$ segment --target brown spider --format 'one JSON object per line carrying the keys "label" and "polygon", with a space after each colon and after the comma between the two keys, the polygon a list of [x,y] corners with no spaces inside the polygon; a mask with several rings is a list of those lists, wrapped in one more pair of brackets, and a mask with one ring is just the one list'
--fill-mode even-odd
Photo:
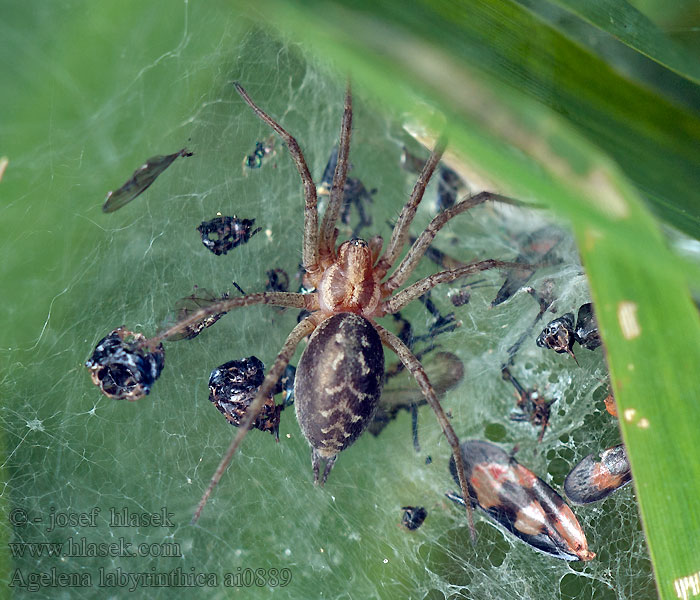
{"label": "brown spider", "polygon": [[[387,249],[382,253],[383,239],[377,235],[368,241],[353,239],[336,246],[338,231],[335,226],[343,203],[343,192],[347,175],[352,117],[351,93],[348,85],[341,127],[338,157],[328,204],[319,227],[317,204],[317,189],[297,141],[281,126],[256,105],[238,83],[234,83],[237,91],[254,112],[283,139],[301,176],[305,199],[303,249],[304,285],[312,293],[265,292],[223,299],[201,308],[145,343],[150,347],[172,337],[205,318],[239,307],[260,304],[305,309],[311,313],[292,330],[264,380],[229,448],[219,465],[194,514],[193,523],[198,519],[208,499],[293,355],[300,341],[311,334],[310,340],[299,361],[295,379],[296,414],[302,430],[312,448],[312,462],[315,483],[319,482],[320,462],[326,461],[320,483],[324,483],[339,453],[353,443],[370,424],[377,408],[384,379],[383,344],[396,353],[408,371],[412,373],[427,402],[431,406],[452,449],[464,498],[468,494],[459,440],[443,410],[421,363],[399,338],[376,322],[377,318],[396,313],[437,285],[495,267],[522,268],[522,264],[491,260],[475,262],[431,275],[394,294],[407,280],[439,230],[452,218],[472,207],[491,199],[515,204],[514,200],[486,192],[465,199],[437,215],[414,243],[388,279],[384,279],[399,257],[408,239],[408,231],[429,180],[440,160],[445,147],[445,140],[438,141],[395,225]],[[467,514],[472,528],[471,514],[467,503]]]}

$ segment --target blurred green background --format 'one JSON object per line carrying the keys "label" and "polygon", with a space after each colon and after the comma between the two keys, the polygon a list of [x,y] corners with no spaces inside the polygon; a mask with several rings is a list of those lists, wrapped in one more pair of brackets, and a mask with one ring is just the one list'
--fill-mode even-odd
{"label": "blurred green background", "polygon": [[[118,573],[215,574],[219,587],[196,586],[204,597],[229,597],[224,575],[265,568],[265,583],[236,589],[255,597],[309,598],[655,598],[649,550],[663,597],[672,598],[699,569],[698,525],[698,319],[689,291],[698,287],[699,183],[698,9],[694,3],[611,3],[527,2],[305,3],[263,2],[253,9],[239,2],[66,2],[58,3],[1,2],[0,156],[9,160],[0,184],[3,320],[0,341],[3,455],[3,594],[28,596],[31,573],[72,572],[82,585],[46,583],[32,597],[96,597],[100,579]],[[421,455],[413,453],[407,413],[375,439],[367,435],[340,459],[324,490],[312,488],[308,449],[289,410],[283,416],[281,443],[256,431],[250,435],[196,527],[188,521],[232,433],[208,401],[207,379],[212,367],[254,353],[269,366],[296,316],[262,307],[235,312],[193,341],[167,345],[165,372],[149,397],[133,404],[102,398],[82,366],[98,340],[120,324],[150,335],[195,284],[222,294],[234,280],[248,292],[263,289],[266,269],[278,266],[293,274],[300,259],[302,204],[298,177],[282,146],[260,172],[244,174],[240,162],[268,132],[239,100],[229,82],[239,79],[255,99],[297,136],[318,179],[338,132],[345,74],[352,74],[357,103],[352,155],[353,173],[377,191],[372,209],[373,228],[385,236],[413,182],[398,164],[403,143],[421,152],[400,125],[410,121],[434,122],[434,107],[446,114],[452,147],[493,189],[550,206],[564,228],[571,226],[592,287],[588,292],[572,240],[560,249],[564,263],[542,271],[532,285],[554,280],[560,314],[591,298],[596,302],[618,405],[630,416],[622,431],[632,458],[636,485],[599,505],[575,510],[598,557],[587,565],[567,564],[535,553],[479,520],[477,547],[471,547],[462,514],[441,498],[453,486],[446,467],[449,451],[431,414],[421,409]],[[560,401],[542,445],[529,425],[509,422],[514,396],[498,374],[507,348],[530,323],[537,309],[525,293],[496,309],[487,308],[501,280],[496,273],[457,315],[463,327],[438,339],[465,362],[465,383],[445,398],[458,434],[521,447],[519,460],[556,487],[579,458],[620,441],[617,426],[603,409],[606,367],[603,352],[579,351],[581,366],[528,344],[523,350],[521,374]],[[542,225],[542,216],[483,207],[448,226],[437,245],[463,260],[491,257],[511,259],[518,253],[517,236]],[[121,185],[146,158],[188,146],[196,155],[176,162],[143,196],[113,215],[100,212],[105,193]],[[225,257],[205,251],[194,228],[218,212],[254,219],[265,231]],[[20,557],[7,543],[64,542],[69,538],[88,542],[146,544],[143,557]],[[109,510],[125,508],[138,513],[172,512],[174,527],[109,527]],[[397,526],[404,504],[424,504],[430,513],[423,528],[410,534]],[[47,530],[51,513],[86,514],[97,506],[101,512],[93,527],[74,525]],[[625,337],[619,313],[622,301],[634,304],[642,335]],[[139,597],[192,595],[192,587],[168,588],[136,585]],[[418,304],[407,313],[419,334],[426,331],[431,317]],[[293,579],[284,588],[270,581],[271,569],[289,569]],[[443,313],[452,309],[446,289],[434,296]],[[120,597],[131,586],[128,582],[100,590]],[[417,217],[416,233],[431,217],[429,204]],[[419,276],[436,270],[426,260]]]}

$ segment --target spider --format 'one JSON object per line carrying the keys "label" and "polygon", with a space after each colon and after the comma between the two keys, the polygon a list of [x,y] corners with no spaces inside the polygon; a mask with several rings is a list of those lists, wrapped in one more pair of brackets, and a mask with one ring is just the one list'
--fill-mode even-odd
{"label": "spider", "polygon": [[[352,444],[370,424],[377,408],[384,379],[383,345],[396,353],[405,367],[414,377],[424,397],[433,410],[453,453],[464,498],[468,493],[459,440],[442,408],[420,361],[398,337],[377,323],[376,319],[396,313],[437,285],[492,268],[523,268],[523,264],[492,260],[474,262],[421,279],[397,292],[406,282],[439,230],[455,216],[487,200],[521,204],[514,200],[487,191],[468,197],[437,215],[413,244],[388,278],[388,273],[396,264],[409,237],[409,228],[430,178],[440,161],[446,145],[443,137],[437,142],[393,228],[390,240],[384,252],[382,238],[376,235],[367,241],[355,238],[337,245],[338,230],[335,225],[343,205],[343,194],[347,175],[353,112],[350,84],[346,90],[337,161],[328,203],[319,225],[317,189],[298,143],[283,127],[257,106],[240,84],[233,82],[237,91],[250,108],[282,138],[301,177],[305,199],[303,245],[304,286],[311,293],[265,292],[218,300],[192,313],[146,342],[149,347],[172,337],[209,316],[240,307],[261,304],[304,309],[310,313],[293,328],[248,409],[233,440],[215,472],[193,516],[193,523],[197,521],[208,499],[302,340],[311,336],[298,364],[294,390],[296,415],[302,430],[311,447],[314,484],[324,484],[340,452]],[[472,516],[467,502],[467,516],[473,533]]]}

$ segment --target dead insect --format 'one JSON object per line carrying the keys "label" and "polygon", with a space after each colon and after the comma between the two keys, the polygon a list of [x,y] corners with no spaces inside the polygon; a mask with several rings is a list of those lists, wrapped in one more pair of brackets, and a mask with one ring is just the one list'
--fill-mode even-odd
{"label": "dead insect", "polygon": [[102,393],[111,398],[135,401],[148,394],[152,385],[158,378],[164,366],[164,350],[162,344],[158,344],[153,352],[149,352],[142,346],[146,338],[141,334],[131,332],[122,327],[115,330],[99,341],[92,355],[84,365],[89,369],[93,383],[101,388]]}
{"label": "dead insect", "polygon": [[[589,550],[585,535],[577,519],[562,497],[530,470],[521,465],[511,456],[494,444],[483,441],[469,440],[461,444],[462,457],[467,478],[471,503],[486,513],[492,520],[524,542],[543,553],[569,561],[589,561],[596,555]],[[463,497],[449,492],[447,497],[458,504],[465,505]],[[454,460],[450,459],[449,469],[457,482]]]}
{"label": "dead insect", "polygon": [[[444,139],[438,142],[401,213],[386,248],[378,235],[369,240],[352,239],[337,246],[336,222],[341,211],[348,167],[352,114],[351,93],[347,90],[342,121],[337,164],[325,213],[319,225],[317,191],[303,154],[296,140],[254,102],[238,83],[233,84],[250,109],[282,137],[301,177],[305,199],[303,248],[304,288],[315,290],[311,293],[265,292],[222,300],[199,310],[146,342],[151,346],[185,330],[190,325],[208,316],[244,306],[263,304],[309,310],[310,314],[293,328],[248,409],[237,433],[212,478],[193,517],[195,522],[248,430],[264,406],[300,342],[311,335],[298,365],[294,389],[297,418],[311,447],[315,482],[324,481],[340,452],[358,438],[370,423],[377,407],[384,379],[383,345],[394,351],[414,377],[426,400],[434,411],[454,455],[463,493],[467,493],[458,439],[420,362],[405,344],[376,321],[381,317],[396,313],[437,285],[493,268],[527,268],[525,265],[496,260],[475,261],[459,269],[440,272],[404,287],[437,233],[448,221],[477,204],[490,200],[515,203],[510,199],[486,192],[457,204],[436,216],[403,258],[399,260],[408,237],[408,231],[431,176],[439,162],[445,147]],[[323,476],[318,475],[321,460],[326,460]]]}
{"label": "dead insect", "polygon": [[[216,255],[221,255],[244,243],[248,242],[252,236],[262,230],[261,226],[254,230],[252,230],[256,219],[239,219],[234,216],[218,216],[210,221],[202,222],[197,228],[201,235],[203,245]],[[211,234],[216,234],[217,239],[210,239]]]}
{"label": "dead insect", "polygon": [[[385,376],[386,384],[380,400],[379,406],[373,420],[368,429],[372,435],[378,436],[391,421],[395,419],[402,410],[410,412],[412,416],[412,426],[415,451],[420,451],[417,429],[418,407],[427,403],[424,398],[411,380],[411,375],[404,370],[401,362],[386,369]],[[442,396],[448,391],[456,387],[462,380],[464,373],[464,367],[462,362],[455,354],[448,352],[437,352],[431,355],[428,360],[423,357],[428,353],[424,352],[416,355],[424,364],[425,370],[438,396]]]}
{"label": "dead insect", "polygon": [[173,154],[155,156],[150,158],[140,167],[135,171],[130,179],[117,190],[108,192],[102,208],[103,212],[108,213],[113,212],[121,208],[136,198],[155,182],[158,176],[172,164],[177,157],[188,157],[194,155],[185,148],[184,148]]}
{"label": "dead insect", "polygon": [[551,406],[557,399],[548,400],[539,394],[539,392],[535,389],[526,390],[511,373],[508,367],[502,368],[502,378],[512,384],[516,391],[517,399],[516,406],[519,412],[511,414],[510,419],[517,422],[528,421],[533,425],[541,428],[538,438],[538,442],[542,441],[547,425],[548,427],[551,411]]}
{"label": "dead insect", "polygon": [[[355,206],[359,216],[359,222],[353,230],[352,237],[357,237],[361,229],[370,226],[372,222],[371,216],[366,212],[366,207],[374,201],[372,195],[376,193],[376,189],[368,190],[358,178],[346,177],[343,192],[343,204],[340,216],[340,220],[344,225],[349,226],[351,221],[350,210]],[[339,146],[334,146],[317,189],[318,195],[325,196],[330,195],[333,182],[333,178],[338,162]],[[352,169],[352,165],[348,164],[348,171]]]}
{"label": "dead insect", "polygon": [[515,262],[525,264],[522,268],[510,271],[492,303],[492,306],[496,306],[504,302],[528,282],[538,268],[526,264],[543,263],[549,261],[552,257],[557,246],[564,237],[563,231],[555,227],[547,226],[522,237],[518,242],[518,246],[522,248],[520,254],[516,257]]}
{"label": "dead insect", "polygon": [[594,350],[601,345],[601,341],[598,330],[597,322],[594,315],[592,303],[586,303],[579,308],[577,320],[574,332],[576,340],[581,346],[590,350]]}
{"label": "dead insect", "polygon": [[574,342],[578,342],[582,347],[593,350],[602,345],[591,303],[586,303],[579,308],[577,320],[574,326],[574,313],[567,313],[547,324],[536,340],[538,346],[551,349],[558,353],[568,353],[578,363],[572,350]]}
{"label": "dead insect", "polygon": [[274,144],[275,140],[273,135],[272,135],[262,142],[257,140],[253,153],[250,155],[246,155],[243,160],[243,173],[246,174],[246,169],[257,169],[261,168],[268,154],[274,156]]}
{"label": "dead insect", "polygon": [[[203,288],[195,290],[193,294],[178,301],[175,305],[175,315],[176,321],[181,321],[201,309],[228,298],[229,294],[225,293],[221,296],[217,296]],[[226,312],[221,312],[211,315],[209,315],[183,329],[180,333],[174,335],[169,338],[170,341],[175,341],[183,339],[192,339],[199,335],[204,329],[210,327],[226,314]]]}
{"label": "dead insect", "polygon": [[[244,359],[230,361],[221,365],[212,371],[209,381],[210,400],[233,426],[240,426],[250,405],[253,401],[264,379],[264,365],[255,355]],[[270,432],[278,441],[279,433],[280,413],[284,405],[275,406],[271,392],[266,399],[261,410],[252,425],[253,428]]]}
{"label": "dead insect", "polygon": [[632,479],[631,469],[624,445],[620,444],[602,451],[599,457],[595,454],[590,454],[578,463],[567,476],[564,483],[564,490],[568,498],[575,504],[585,504],[599,501],[629,483]]}
{"label": "dead insect", "polygon": [[412,531],[417,529],[422,525],[426,518],[428,513],[424,507],[405,506],[400,509],[404,511],[401,524],[407,529]]}
{"label": "dead insect", "polygon": [[289,275],[282,268],[276,268],[266,271],[267,278],[267,283],[264,290],[271,292],[287,292],[289,289]]}
{"label": "dead insect", "polygon": [[567,313],[553,320],[547,324],[537,338],[536,343],[539,347],[551,349],[558,353],[567,353],[575,358],[572,348],[575,341],[574,324],[574,317],[572,313]]}

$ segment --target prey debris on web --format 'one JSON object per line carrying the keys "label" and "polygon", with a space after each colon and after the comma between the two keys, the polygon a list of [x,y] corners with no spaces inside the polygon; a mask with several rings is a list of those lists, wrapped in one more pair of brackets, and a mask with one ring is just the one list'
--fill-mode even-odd
{"label": "prey debris on web", "polygon": [[564,490],[570,501],[576,504],[586,504],[600,501],[615,491],[628,484],[632,479],[631,469],[624,445],[620,444],[604,451],[598,456],[593,453],[588,455],[577,464],[566,477],[564,484]]}
{"label": "prey debris on web", "polygon": [[177,152],[169,155],[159,155],[150,158],[133,173],[132,177],[117,190],[108,192],[102,208],[103,212],[108,213],[113,212],[121,208],[136,198],[155,182],[159,175],[163,173],[178,157],[189,157],[194,154],[185,148],[183,148]]}
{"label": "prey debris on web", "polygon": [[[235,216],[222,216],[220,215],[209,221],[202,222],[197,228],[201,235],[203,245],[216,255],[220,255],[225,254],[234,248],[249,241],[252,236],[262,230],[261,226],[253,230],[255,219],[239,219]],[[211,236],[213,235],[217,236],[214,240]]]}
{"label": "prey debris on web", "polygon": [[159,377],[164,365],[164,350],[162,344],[158,344],[153,352],[149,352],[143,344],[147,340],[142,334],[134,333],[121,326],[99,341],[92,355],[84,365],[89,369],[93,383],[99,387],[104,395],[115,399],[138,400],[149,393],[152,385]]}
{"label": "prey debris on web", "polygon": [[[494,444],[485,441],[469,440],[461,444],[462,457],[472,506],[480,509],[491,519],[516,537],[542,553],[569,561],[590,561],[596,556],[589,550],[585,535],[576,517],[560,495],[530,470],[520,464],[510,455]],[[465,505],[464,498],[451,491],[446,497],[460,505]],[[450,458],[449,468],[454,480],[458,481],[454,458]]]}

